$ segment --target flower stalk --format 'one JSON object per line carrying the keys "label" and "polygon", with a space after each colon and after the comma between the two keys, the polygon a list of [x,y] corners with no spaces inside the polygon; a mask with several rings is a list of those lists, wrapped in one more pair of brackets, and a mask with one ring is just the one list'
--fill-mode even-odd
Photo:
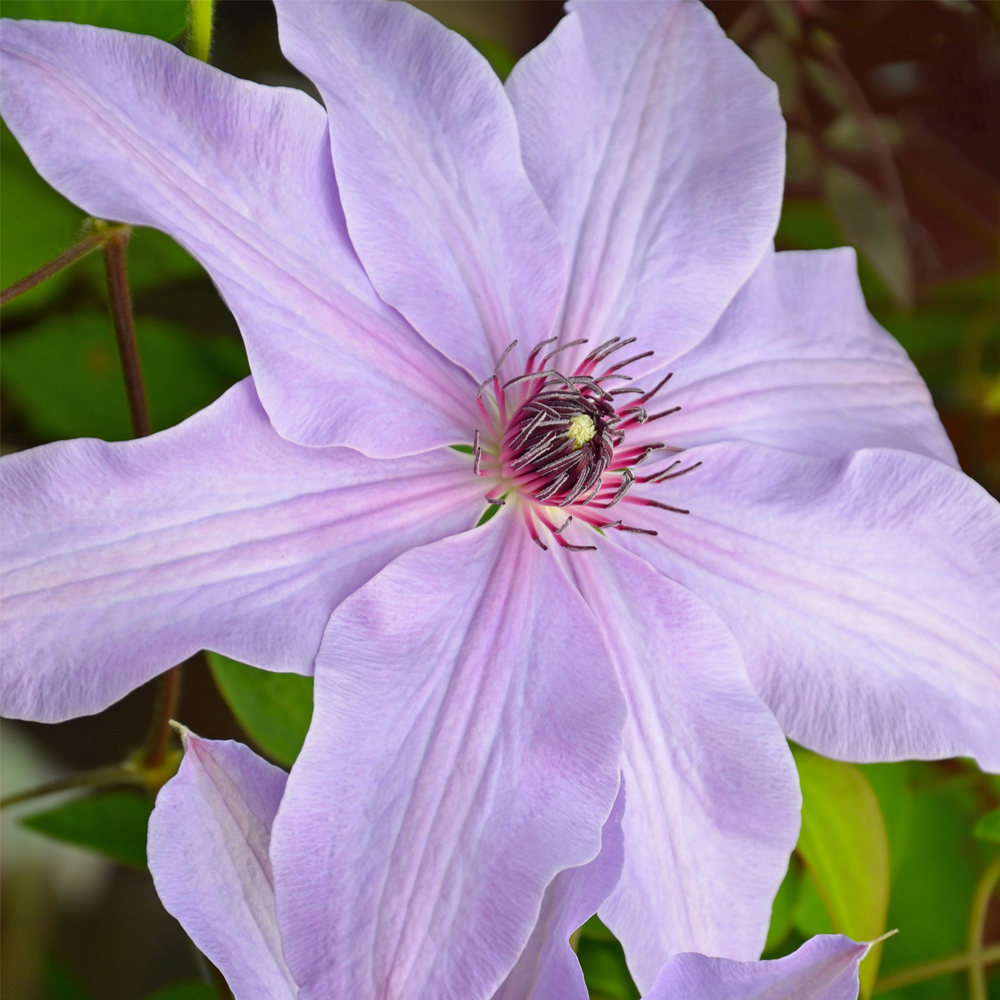
{"label": "flower stalk", "polygon": [[94,789],[124,786],[134,786],[154,797],[159,790],[177,771],[182,755],[179,751],[164,752],[161,762],[155,766],[149,766],[143,758],[143,750],[120,763],[65,776],[10,795],[0,800],[0,810],[31,800],[79,788]]}
{"label": "flower stalk", "polygon": [[188,11],[188,38],[187,42],[188,54],[206,63],[209,61],[212,36],[214,5],[214,0],[190,0]]}
{"label": "flower stalk", "polygon": [[109,240],[117,236],[120,231],[129,227],[116,224],[109,224],[92,218],[86,224],[84,237],[57,257],[30,274],[9,286],[0,293],[0,305],[4,305],[67,268],[93,251],[104,246]]}
{"label": "flower stalk", "polygon": [[880,977],[873,992],[877,994],[892,991],[915,983],[949,974],[964,971],[968,973],[971,1000],[986,1000],[987,995],[985,971],[988,966],[1000,962],[1000,943],[984,948],[983,939],[990,898],[1000,879],[1000,855],[987,868],[976,887],[971,906],[967,952],[926,963]]}
{"label": "flower stalk", "polygon": [[122,367],[133,430],[136,437],[148,436],[151,432],[150,422],[137,345],[127,277],[126,252],[131,231],[129,227],[121,226],[104,243],[103,250],[110,305]]}
{"label": "flower stalk", "polygon": [[[163,766],[168,754],[170,737],[170,721],[175,715],[180,693],[182,665],[178,665],[171,668],[158,678],[153,714],[144,746],[141,752],[143,765],[146,769],[155,770]],[[196,656],[205,656],[202,652]]]}

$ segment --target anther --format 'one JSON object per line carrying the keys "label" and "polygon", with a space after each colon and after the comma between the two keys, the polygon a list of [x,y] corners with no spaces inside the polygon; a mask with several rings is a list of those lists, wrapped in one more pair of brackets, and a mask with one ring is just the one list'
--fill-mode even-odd
{"label": "anther", "polygon": [[672,408],[653,415],[654,416],[649,416],[645,422],[648,423],[680,411],[683,408],[679,405]]}
{"label": "anther", "polygon": [[655,353],[651,350],[639,354],[618,363],[608,369],[604,374],[606,376],[641,359],[651,356]]}
{"label": "anther", "polygon": [[558,347],[543,358],[541,363],[544,365],[549,359],[564,351],[576,346],[578,346],[588,342],[588,338],[582,338],[567,343]]}

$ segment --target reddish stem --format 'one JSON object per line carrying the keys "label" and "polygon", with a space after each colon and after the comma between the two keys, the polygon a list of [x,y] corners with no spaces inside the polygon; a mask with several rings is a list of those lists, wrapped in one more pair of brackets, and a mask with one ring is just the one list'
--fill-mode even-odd
{"label": "reddish stem", "polygon": [[107,238],[103,249],[111,309],[126,387],[128,403],[135,437],[150,435],[151,429],[137,345],[127,277],[126,252],[131,230],[124,226]]}

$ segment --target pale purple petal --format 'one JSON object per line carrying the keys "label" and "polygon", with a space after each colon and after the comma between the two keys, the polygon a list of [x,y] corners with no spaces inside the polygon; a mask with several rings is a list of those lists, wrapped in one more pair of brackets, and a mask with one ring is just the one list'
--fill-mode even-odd
{"label": "pale purple petal", "polygon": [[148,863],[160,899],[200,949],[222,972],[238,1000],[295,1000],[297,989],[284,961],[274,908],[274,893],[269,852],[271,827],[285,788],[286,772],[262,759],[240,743],[212,741],[184,733],[185,755],[178,772],[160,791],[148,827]]}
{"label": "pale purple petal", "polygon": [[766,938],[772,903],[798,836],[801,799],[795,765],[777,721],[750,685],[737,643],[716,615],[690,592],[659,575],[649,564],[621,549],[606,546],[584,558],[571,556],[571,573],[603,629],[628,707],[623,767],[626,796],[624,821],[625,859],[621,880],[598,912],[622,943],[634,979],[642,992],[651,988],[663,963],[676,952],[696,951],[742,960],[758,958]]}
{"label": "pale purple petal", "polygon": [[685,463],[703,462],[697,471],[657,488],[658,499],[691,511],[689,515],[633,507],[636,522],[660,531],[657,539],[621,539],[663,573],[694,591],[716,610],[736,636],[754,684],[789,737],[827,756],[862,761],[975,756],[986,770],[1000,770],[1000,506],[978,484],[940,462],[905,451],[865,450],[835,459],[818,459],[753,445],[730,442],[685,452]]}
{"label": "pale purple petal", "polygon": [[837,250],[769,253],[705,340],[656,375],[646,376],[651,385],[670,369],[674,377],[650,408],[651,412],[681,406],[680,412],[646,425],[628,437],[632,444],[660,439],[685,448],[728,440],[744,440],[818,456],[833,456],[864,447],[893,447],[924,454],[957,467],[957,460],[924,383],[902,347],[868,313],[857,276],[856,255],[851,247]]}
{"label": "pale purple petal", "polygon": [[620,878],[623,861],[623,838],[621,828],[625,799],[625,788],[623,782],[611,813],[603,829],[600,854],[588,864],[560,872],[546,890],[537,922],[525,950],[493,1000],[588,1000],[588,991],[579,962],[569,943],[570,935],[593,915]]}
{"label": "pale purple petal", "polygon": [[856,1000],[859,988],[858,966],[867,953],[869,945],[855,942],[841,935],[821,935],[810,939],[793,954],[777,960],[742,963],[690,953],[675,956],[665,965],[653,990],[646,995],[646,1000],[790,1000]]}
{"label": "pale purple petal", "polygon": [[565,285],[565,261],[556,230],[524,172],[515,117],[497,76],[470,44],[425,13],[403,3],[307,3],[277,2],[282,49],[288,58],[316,83],[328,108],[333,154],[350,235],[368,273],[383,299],[400,310],[430,343],[481,381],[490,374],[503,351],[515,338],[531,345],[549,334]]}
{"label": "pale purple petal", "polygon": [[175,428],[142,440],[110,444],[94,440],[60,442],[6,457],[0,463],[3,486],[3,714],[49,722],[98,711],[159,672],[204,647],[270,669],[309,672],[329,615],[339,602],[404,550],[470,527],[483,509],[482,491],[471,471],[471,458],[448,449],[391,462],[367,459],[352,450],[304,448],[282,439],[269,424],[248,378],[206,409]]}
{"label": "pale purple petal", "polygon": [[326,115],[317,103],[299,91],[261,86],[228,76],[156,39],[72,24],[4,21],[2,30],[4,118],[44,178],[75,203],[96,216],[156,227],[169,233],[206,266],[240,324],[263,403],[280,434],[305,445],[349,444],[377,457],[398,456],[471,439],[473,381],[434,350],[376,296],[347,236],[328,146]]}
{"label": "pale purple petal", "polygon": [[334,997],[455,998],[483,1000],[493,995],[527,944],[547,887],[559,871],[591,861],[601,849],[601,830],[617,795],[624,706],[591,616],[554,559],[534,546],[519,519],[506,510],[484,527],[404,554],[339,607],[331,619],[317,661],[313,723],[288,785],[272,848],[278,913],[287,959],[305,1000]]}
{"label": "pale purple petal", "polygon": [[724,34],[709,12],[698,3],[614,2],[575,3],[551,36],[517,65],[506,83],[521,131],[525,167],[561,233],[570,263],[569,289],[562,328],[563,340],[591,337],[591,346],[612,336],[637,337],[636,352],[655,349],[659,363],[668,361],[703,338],[764,255],[776,230],[782,198],[784,165],[784,130],[775,87]]}

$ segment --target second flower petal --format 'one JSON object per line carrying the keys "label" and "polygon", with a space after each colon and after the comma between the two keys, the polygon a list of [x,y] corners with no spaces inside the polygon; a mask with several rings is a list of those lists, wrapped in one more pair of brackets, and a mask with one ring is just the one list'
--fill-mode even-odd
{"label": "second flower petal", "polygon": [[590,336],[590,348],[612,336],[637,337],[636,351],[656,350],[656,363],[669,361],[704,337],[770,246],[779,216],[783,189],[784,129],[775,88],[725,34],[702,4],[612,1],[575,3],[550,37],[515,67],[506,86],[518,116],[526,169],[560,231],[569,261],[569,283],[561,333],[566,341]]}
{"label": "second flower petal", "polygon": [[142,440],[111,444],[94,440],[61,442],[3,458],[3,706],[5,715],[47,722],[98,711],[161,671],[204,647],[267,668],[308,673],[331,611],[343,598],[407,548],[468,528],[482,508],[481,490],[470,472],[471,460],[448,449],[391,462],[368,459],[351,450],[305,448],[286,441],[273,430],[248,378],[206,409],[175,428]]}
{"label": "second flower petal", "polygon": [[593,860],[620,783],[619,761],[624,710],[617,684],[589,612],[554,560],[535,547],[520,523],[502,516],[480,529],[406,553],[341,606],[331,619],[317,663],[313,725],[291,776],[272,844],[279,918],[288,962],[305,1000],[332,997],[458,997],[479,1000],[492,996],[527,944],[547,887],[558,872]]}
{"label": "second flower petal", "polygon": [[[469,439],[473,381],[430,346],[376,294],[348,236],[329,150],[327,119],[320,105],[299,91],[261,86],[231,77],[155,39],[73,24],[5,20],[2,28],[4,117],[41,174],[62,193],[87,211],[106,218],[159,228],[173,236],[207,268],[240,324],[262,402],[279,433],[304,445],[349,445],[376,457],[393,457]],[[394,419],[385,419],[386,400],[392,403]]]}
{"label": "second flower petal", "polygon": [[465,40],[410,4],[373,2],[305,3],[277,3],[282,46],[286,56],[317,84],[329,111],[331,144],[350,235],[381,298],[400,310],[426,339],[480,381],[488,376],[505,348],[516,338],[530,346],[548,335],[565,288],[565,262],[558,235],[522,166],[517,124],[502,85],[484,58]]}
{"label": "second flower petal", "polygon": [[621,880],[598,912],[623,943],[632,975],[641,990],[650,990],[663,963],[674,953],[694,951],[744,960],[758,957],[764,944],[773,900],[798,837],[801,799],[795,765],[776,719],[750,685],[735,638],[709,608],[679,585],[659,575],[648,563],[614,546],[571,561],[572,574],[605,633],[629,708],[623,759],[625,860]]}
{"label": "second flower petal", "polygon": [[665,575],[684,584],[714,608],[737,637],[752,681],[789,737],[827,756],[860,761],[974,755],[985,769],[1000,769],[1000,508],[978,484],[942,463],[904,450],[870,449],[824,460],[750,444],[728,443],[690,450],[684,459],[702,464],[695,472],[664,486],[659,499],[691,511],[687,516],[670,513],[641,522],[660,531],[656,540],[622,538],[622,544],[640,553]]}

